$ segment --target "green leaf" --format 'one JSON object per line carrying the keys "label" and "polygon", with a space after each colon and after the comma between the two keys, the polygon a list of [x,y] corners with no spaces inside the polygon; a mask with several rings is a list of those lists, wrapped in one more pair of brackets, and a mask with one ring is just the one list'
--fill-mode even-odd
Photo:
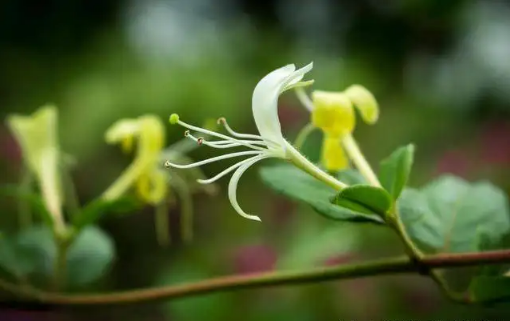
{"label": "green leaf", "polygon": [[[510,218],[506,196],[500,189],[487,182],[470,183],[454,176],[448,175],[439,178],[419,190],[413,189],[405,189],[398,203],[400,217],[411,239],[419,249],[428,254],[447,253],[477,252],[502,248],[500,244],[507,237],[510,230]],[[450,290],[464,292],[469,289],[471,296],[478,301],[486,301],[506,295],[510,292],[504,292],[501,286],[493,286],[502,274],[501,269],[495,266],[488,267],[448,269],[440,272]]]}
{"label": "green leaf", "polygon": [[90,226],[82,230],[69,249],[67,259],[68,285],[73,286],[81,286],[86,285],[100,278],[107,271],[115,257],[115,251],[113,243],[110,237],[97,227]]}
{"label": "green leaf", "polygon": [[278,166],[263,167],[260,171],[261,178],[266,184],[275,190],[291,198],[305,203],[311,206],[317,212],[328,218],[337,220],[360,221],[382,223],[382,219],[376,215],[363,213],[348,209],[332,204],[329,200],[334,198],[337,191],[300,170],[291,165],[276,165]]}
{"label": "green leaf", "polygon": [[377,214],[383,217],[390,208],[392,203],[391,197],[386,190],[376,187],[368,185],[356,185],[345,188],[335,196],[334,203],[339,206],[359,212],[367,214]]}
{"label": "green leaf", "polygon": [[414,153],[414,145],[411,144],[406,146],[398,148],[387,158],[380,162],[379,176],[378,176],[382,186],[391,194],[394,200],[398,199],[402,191],[406,185],[411,171]]}
{"label": "green leaf", "polygon": [[30,276],[34,275],[38,277],[40,276],[47,277],[53,274],[53,263],[56,256],[56,246],[54,242],[52,230],[49,227],[41,225],[35,225],[21,231],[16,237],[17,247],[18,251],[21,251],[25,253],[27,261],[30,265]]}
{"label": "green leaf", "polygon": [[17,241],[15,237],[11,235],[9,236],[5,235],[0,242],[0,268],[6,272],[10,275],[15,277],[20,278],[34,272],[36,267],[33,262],[31,254],[22,248],[17,245]]}
{"label": "green leaf", "polygon": [[[28,228],[13,237],[9,243],[1,241],[0,252],[0,265],[5,270],[18,277],[23,276],[31,278],[48,280],[53,276],[54,264],[57,253],[57,248],[54,242],[53,235],[49,228],[41,225]],[[96,227],[90,225],[80,233],[69,248],[67,258],[67,285],[71,287],[82,286],[94,281],[103,275],[114,258],[114,248],[111,239],[103,232]]]}
{"label": "green leaf", "polygon": [[496,242],[510,231],[510,219],[507,201],[504,193],[493,185],[487,182],[482,182],[471,184],[459,178],[448,175],[440,178],[425,186],[421,191],[410,189],[405,190],[399,202],[400,217],[412,239],[436,253],[455,252],[453,253],[476,251],[481,250],[482,242],[482,234],[488,235],[491,242]]}
{"label": "green leaf", "polygon": [[112,201],[108,201],[103,199],[97,199],[93,201],[88,204],[75,216],[73,220],[73,224],[78,231],[86,226],[94,223],[104,215],[108,213],[123,213],[131,211],[139,207],[140,203],[133,198],[125,196],[127,197],[121,197]]}
{"label": "green leaf", "polygon": [[342,171],[338,172],[337,177],[339,180],[348,185],[366,184],[368,183],[365,178],[364,178],[360,172],[354,169],[347,169]]}

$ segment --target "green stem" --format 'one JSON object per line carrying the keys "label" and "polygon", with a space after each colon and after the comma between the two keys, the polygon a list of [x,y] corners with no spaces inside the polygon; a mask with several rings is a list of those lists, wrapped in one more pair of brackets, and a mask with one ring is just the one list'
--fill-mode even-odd
{"label": "green stem", "polygon": [[296,138],[294,143],[294,147],[299,150],[301,149],[308,136],[317,128],[311,123],[309,123],[303,127],[298,134]]}
{"label": "green stem", "polygon": [[305,91],[302,87],[296,87],[295,90],[296,95],[299,100],[303,105],[303,106],[311,112],[312,110],[313,112],[314,106],[313,101],[309,98]]}
{"label": "green stem", "polygon": [[[29,227],[32,223],[32,216],[31,209],[28,202],[21,198],[18,201],[18,215],[20,227],[23,229]],[[22,172],[21,181],[19,187],[21,194],[28,194],[32,192],[32,188],[33,178],[32,174],[28,168],[24,167]]]}
{"label": "green stem", "polygon": [[80,205],[77,194],[76,187],[72,178],[71,171],[68,164],[62,163],[62,178],[65,188],[66,193],[64,202],[68,210],[69,214],[73,217],[78,214],[80,209]]}
{"label": "green stem", "polygon": [[[378,275],[397,274],[419,272],[420,268],[415,261],[406,257],[397,257],[364,263],[316,268],[311,270],[294,272],[256,273],[248,275],[238,275],[216,278],[198,282],[157,288],[136,290],[105,294],[76,294],[69,295],[52,292],[46,292],[31,288],[31,289],[22,288],[0,279],[0,288],[24,298],[51,304],[64,305],[102,305],[140,303],[150,301],[184,297],[230,290],[235,290],[268,286],[297,285],[334,280],[349,279]],[[419,264],[432,268],[443,268],[506,263],[510,262],[510,250],[455,254],[442,254],[424,257]]]}
{"label": "green stem", "polygon": [[286,147],[287,156],[292,163],[297,167],[308,173],[308,174],[330,186],[336,190],[341,190],[349,186],[338,180],[332,176],[323,171],[311,162],[291,145],[287,142]]}
{"label": "green stem", "polygon": [[342,143],[350,158],[354,163],[359,171],[371,185],[381,187],[380,183],[377,177],[369,164],[366,159],[363,155],[358,145],[351,134],[343,136]]}
{"label": "green stem", "polygon": [[57,242],[57,251],[54,263],[54,269],[53,282],[52,287],[54,291],[60,290],[65,284],[67,277],[67,254],[70,243],[62,237],[56,237],[55,241]]}
{"label": "green stem", "polygon": [[157,241],[160,246],[168,246],[171,242],[171,237],[169,229],[169,215],[167,202],[164,200],[156,206],[155,211],[155,226]]}
{"label": "green stem", "polygon": [[187,184],[182,178],[177,175],[173,175],[172,178],[174,190],[176,191],[179,197],[181,208],[180,212],[181,230],[181,237],[184,242],[191,242],[193,239],[193,202],[190,189]]}
{"label": "green stem", "polygon": [[[406,248],[408,255],[418,261],[422,261],[425,256],[421,250],[417,247],[415,245],[407,232],[406,228],[401,219],[396,207],[391,217],[392,219],[390,222],[391,226],[395,229],[402,239]],[[456,292],[450,289],[446,281],[441,274],[440,271],[430,268],[427,273],[439,287],[440,287],[444,294],[452,300],[461,303],[466,303],[467,297],[462,293]]]}

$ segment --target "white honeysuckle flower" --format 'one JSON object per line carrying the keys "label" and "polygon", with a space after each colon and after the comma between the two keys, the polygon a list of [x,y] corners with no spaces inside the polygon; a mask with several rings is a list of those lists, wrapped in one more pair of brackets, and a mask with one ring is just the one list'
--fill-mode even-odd
{"label": "white honeysuckle flower", "polygon": [[[277,109],[279,96],[285,91],[295,87],[311,85],[314,80],[302,81],[305,74],[313,68],[313,62],[300,69],[296,70],[295,65],[290,64],[273,71],[264,77],[255,87],[252,98],[252,111],[255,122],[260,135],[238,133],[231,129],[224,118],[220,118],[217,122],[223,125],[230,136],[211,131],[188,124],[180,120],[178,114],[171,114],[170,119],[170,124],[178,124],[188,129],[185,134],[189,138],[194,140],[199,144],[221,149],[232,148],[242,146],[246,147],[248,151],[235,152],[215,157],[187,165],[180,165],[166,161],[165,166],[185,169],[203,165],[225,159],[245,156],[249,157],[233,165],[211,178],[204,180],[198,182],[204,184],[212,183],[235,170],[228,187],[229,200],[236,211],[242,216],[249,219],[260,221],[258,216],[248,214],[242,210],[238,203],[236,195],[237,187],[240,178],[247,169],[258,161],[268,158],[278,158],[288,160],[296,166],[338,190],[347,186],[321,170],[302,155],[283,137]],[[215,141],[208,141],[202,138],[191,135],[189,130],[200,132],[219,139]]]}

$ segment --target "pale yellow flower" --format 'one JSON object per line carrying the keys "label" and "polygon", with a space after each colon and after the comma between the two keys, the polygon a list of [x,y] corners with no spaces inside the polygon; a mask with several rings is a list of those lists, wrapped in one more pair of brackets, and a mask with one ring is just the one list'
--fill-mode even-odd
{"label": "pale yellow flower", "polygon": [[62,230],[64,224],[61,207],[63,202],[61,188],[58,166],[60,157],[57,129],[57,121],[58,115],[56,107],[51,105],[45,105],[29,116],[15,115],[8,116],[7,123],[10,129],[21,148],[24,161],[29,170],[35,175],[38,184],[46,207],[53,219],[54,227],[58,230]]}

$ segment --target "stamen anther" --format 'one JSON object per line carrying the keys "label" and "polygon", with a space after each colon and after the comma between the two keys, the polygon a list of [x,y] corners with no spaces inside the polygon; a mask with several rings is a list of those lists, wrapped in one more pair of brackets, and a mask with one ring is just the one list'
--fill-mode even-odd
{"label": "stamen anther", "polygon": [[173,114],[171,114],[170,118],[169,116],[169,120],[170,124],[177,124],[179,121],[179,115],[175,113]]}

